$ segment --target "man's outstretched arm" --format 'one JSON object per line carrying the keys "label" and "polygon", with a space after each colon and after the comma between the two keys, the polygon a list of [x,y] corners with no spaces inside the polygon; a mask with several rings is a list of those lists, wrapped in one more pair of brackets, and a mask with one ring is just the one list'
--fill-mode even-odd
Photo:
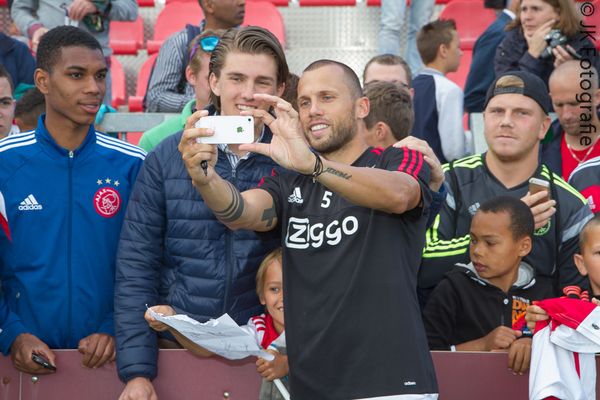
{"label": "man's outstretched arm", "polygon": [[[357,205],[386,212],[400,214],[416,207],[421,202],[421,192],[417,177],[423,163],[422,154],[415,152],[406,158],[415,157],[405,165],[412,165],[413,176],[401,168],[394,171],[377,168],[354,167],[350,165],[321,158],[310,150],[301,127],[298,114],[289,103],[275,96],[264,94],[255,94],[254,99],[270,104],[275,110],[276,118],[265,110],[257,109],[242,113],[261,119],[270,129],[273,134],[273,138],[270,144],[261,143],[245,144],[240,146],[241,149],[259,153],[271,158],[284,168],[306,175],[310,175],[316,172],[315,178],[327,188]],[[429,168],[424,166],[423,171],[427,170],[425,182],[429,180]]]}

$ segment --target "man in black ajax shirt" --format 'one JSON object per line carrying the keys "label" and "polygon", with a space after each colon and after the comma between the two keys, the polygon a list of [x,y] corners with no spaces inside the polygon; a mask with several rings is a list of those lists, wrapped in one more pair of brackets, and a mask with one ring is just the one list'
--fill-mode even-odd
{"label": "man in black ajax shirt", "polygon": [[[322,59],[307,67],[299,82],[299,115],[283,100],[269,95],[255,95],[250,99],[239,96],[246,109],[269,103],[275,107],[276,118],[257,109],[243,113],[264,120],[274,134],[271,144],[240,145],[240,149],[268,155],[291,172],[266,178],[260,188],[241,193],[214,173],[214,147],[198,143],[196,139],[212,133],[192,127],[201,114],[196,114],[188,120],[180,145],[180,151],[196,188],[219,219],[233,229],[242,227],[282,235],[287,348],[290,368],[290,386],[293,399],[352,399],[391,396],[395,399],[437,399],[437,384],[416,297],[416,278],[422,250],[431,194],[428,187],[429,169],[421,153],[405,148],[373,149],[364,144],[364,118],[369,112],[369,101],[363,96],[358,79],[351,69],[340,63]],[[205,159],[209,165],[205,172],[201,164]]]}

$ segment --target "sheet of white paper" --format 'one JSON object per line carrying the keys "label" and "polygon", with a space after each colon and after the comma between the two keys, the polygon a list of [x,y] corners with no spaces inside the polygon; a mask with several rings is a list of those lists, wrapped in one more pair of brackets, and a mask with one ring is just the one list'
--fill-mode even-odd
{"label": "sheet of white paper", "polygon": [[216,319],[211,319],[205,323],[201,323],[183,314],[171,316],[163,316],[149,309],[150,314],[158,321],[162,322],[176,330],[198,345],[214,353],[231,360],[240,359],[250,356],[256,356],[261,357],[269,361],[273,359],[273,355],[261,348],[254,337],[239,326],[236,323],[227,313]]}

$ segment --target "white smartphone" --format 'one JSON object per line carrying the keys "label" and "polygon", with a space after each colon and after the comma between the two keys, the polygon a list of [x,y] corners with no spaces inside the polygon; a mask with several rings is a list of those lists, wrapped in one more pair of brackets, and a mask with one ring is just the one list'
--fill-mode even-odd
{"label": "white smartphone", "polygon": [[254,142],[254,120],[252,116],[208,116],[202,118],[196,123],[195,127],[200,128],[208,128],[214,130],[214,136],[206,137],[199,138],[199,142],[207,144],[235,144],[250,143]]}

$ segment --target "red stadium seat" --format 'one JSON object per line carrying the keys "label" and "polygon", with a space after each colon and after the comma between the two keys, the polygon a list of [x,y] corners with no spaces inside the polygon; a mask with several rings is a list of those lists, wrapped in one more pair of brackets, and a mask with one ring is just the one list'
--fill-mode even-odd
{"label": "red stadium seat", "polygon": [[[158,16],[156,20],[154,36],[153,40],[148,40],[147,45],[148,54],[152,54],[158,52],[164,40],[174,33],[179,31],[184,28],[186,24],[198,24],[203,18],[203,13],[197,2],[181,1],[173,1],[168,3]],[[259,0],[255,0],[246,2],[246,10],[243,25],[255,25],[263,27],[272,32],[278,39],[284,48],[285,46],[285,31],[282,17],[275,5],[270,2]]]}
{"label": "red stadium seat", "polygon": [[356,0],[300,0],[299,3],[300,6],[356,6]]}
{"label": "red stadium seat", "polygon": [[110,56],[111,67],[110,65],[111,76],[112,84],[111,82],[112,98],[111,104],[115,109],[126,104],[127,94],[126,84],[126,80],[123,68],[120,62],[115,56]]}
{"label": "red stadium seat", "polygon": [[463,54],[461,60],[460,65],[457,71],[452,73],[448,73],[447,77],[454,82],[460,87],[464,90],[464,88],[471,63],[472,59],[472,50],[463,50]]}
{"label": "red stadium seat", "polygon": [[153,54],[147,59],[141,67],[138,74],[136,90],[136,95],[129,98],[129,112],[139,112],[143,111],[143,99],[145,95],[147,89],[148,83],[153,66],[157,57],[157,54]]}
{"label": "red stadium seat", "polygon": [[8,3],[7,0],[0,0],[0,7],[8,7]]}
{"label": "red stadium seat", "polygon": [[155,5],[155,4],[154,0],[137,0],[137,3],[139,7],[154,7]]}
{"label": "red stadium seat", "polygon": [[144,30],[142,17],[138,17],[135,21],[110,21],[109,44],[115,54],[137,55],[139,49],[143,48]]}
{"label": "red stadium seat", "polygon": [[179,1],[168,3],[160,13],[157,18],[155,23],[153,40],[147,40],[147,48],[148,54],[157,53],[164,40],[174,33],[184,28],[186,24],[198,24],[204,17],[203,13],[197,2]]}
{"label": "red stadium seat", "polygon": [[441,19],[454,19],[456,23],[460,39],[460,45],[461,49],[465,49],[472,50],[476,40],[491,23],[496,19],[496,15],[493,10],[484,8],[482,1],[476,1],[454,0],[444,7],[439,17]]}

